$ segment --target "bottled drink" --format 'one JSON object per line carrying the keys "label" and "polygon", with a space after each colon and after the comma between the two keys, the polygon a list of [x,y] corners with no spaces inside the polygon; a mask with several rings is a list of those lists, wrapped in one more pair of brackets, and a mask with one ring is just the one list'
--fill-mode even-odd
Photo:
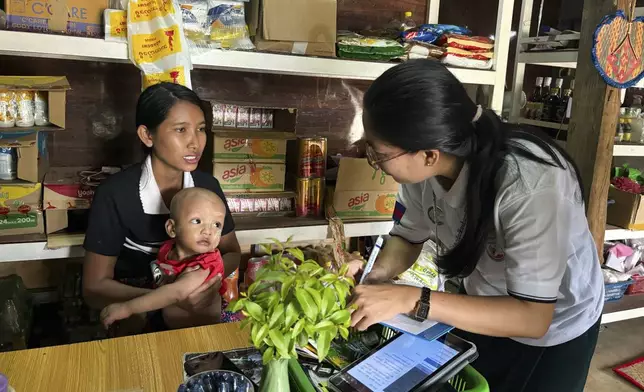
{"label": "bottled drink", "polygon": [[556,112],[558,108],[559,104],[561,100],[561,88],[563,83],[563,79],[557,78],[555,83],[555,87],[550,89],[550,93],[548,97],[544,102],[544,107],[542,115],[542,121],[556,121]]}
{"label": "bottled drink", "polygon": [[568,108],[572,93],[572,89],[569,88],[564,90],[564,91],[556,111],[556,115],[555,119],[557,123],[568,123],[569,119]]}
{"label": "bottled drink", "polygon": [[624,133],[623,128],[624,130],[624,125],[625,121],[622,117],[621,119],[620,117],[619,122],[616,132],[615,139],[615,143],[618,143],[623,141]]}
{"label": "bottled drink", "polygon": [[549,97],[551,88],[552,78],[550,77],[545,77],[544,80],[543,86],[541,92],[541,115],[538,117],[533,118],[537,120],[541,120],[544,118],[545,112],[544,114],[545,106],[546,102]]}
{"label": "bottled drink", "polygon": [[531,119],[540,119],[543,105],[542,98],[542,93],[543,77],[537,77],[535,82],[535,86],[531,96],[527,105],[525,117]]}
{"label": "bottled drink", "polygon": [[625,142],[630,142],[631,140],[632,132],[631,119],[627,117],[624,121],[623,132],[623,136],[622,141]]}
{"label": "bottled drink", "polygon": [[417,27],[416,23],[415,22],[412,18],[413,15],[411,11],[406,11],[404,14],[404,20],[401,27],[402,31],[406,31]]}

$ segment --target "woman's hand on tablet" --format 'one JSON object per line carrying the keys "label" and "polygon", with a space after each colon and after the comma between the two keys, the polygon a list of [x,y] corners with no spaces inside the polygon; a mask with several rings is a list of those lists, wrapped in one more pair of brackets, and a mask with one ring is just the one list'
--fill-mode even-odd
{"label": "woman's hand on tablet", "polygon": [[411,313],[420,297],[421,289],[416,287],[391,284],[365,284],[356,286],[353,292],[353,298],[352,303],[357,309],[352,313],[351,322],[351,326],[363,331],[374,324],[388,320],[401,313]]}

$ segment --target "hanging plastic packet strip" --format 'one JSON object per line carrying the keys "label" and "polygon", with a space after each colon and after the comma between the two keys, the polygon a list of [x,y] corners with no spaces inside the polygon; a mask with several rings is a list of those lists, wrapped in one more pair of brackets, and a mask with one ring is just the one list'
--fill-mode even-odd
{"label": "hanging plastic packet strip", "polygon": [[235,1],[215,0],[208,0],[208,19],[210,39],[217,48],[239,50],[253,50],[255,47],[250,39],[250,35],[245,18],[245,9],[243,4]]}
{"label": "hanging plastic packet strip", "polygon": [[176,0],[129,0],[127,29],[129,53],[130,60],[142,71],[142,89],[161,82],[170,82],[180,84],[191,88],[190,71],[192,67],[189,49],[183,30],[181,10]]}
{"label": "hanging plastic packet strip", "polygon": [[189,47],[191,55],[198,55],[218,47],[211,42],[210,37],[210,30],[208,18],[208,12],[209,8],[207,0],[179,0],[179,4],[181,11],[184,31]]}
{"label": "hanging plastic packet strip", "polygon": [[105,41],[123,42],[127,42],[127,11],[118,9],[104,9],[105,33]]}

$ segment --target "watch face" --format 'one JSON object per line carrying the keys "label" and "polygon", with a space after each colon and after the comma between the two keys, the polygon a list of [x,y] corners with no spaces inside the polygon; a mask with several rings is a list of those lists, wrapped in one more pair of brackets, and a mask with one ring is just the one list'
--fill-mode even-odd
{"label": "watch face", "polygon": [[418,302],[418,307],[416,312],[416,316],[420,319],[424,320],[427,318],[429,311],[429,304],[421,302]]}

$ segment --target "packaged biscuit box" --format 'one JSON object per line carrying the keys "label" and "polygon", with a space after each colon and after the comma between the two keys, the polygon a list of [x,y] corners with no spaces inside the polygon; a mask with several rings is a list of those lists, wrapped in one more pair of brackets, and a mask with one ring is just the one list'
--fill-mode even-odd
{"label": "packaged biscuit box", "polygon": [[41,206],[41,184],[0,184],[0,236],[7,235],[30,234],[43,232],[43,228]]}
{"label": "packaged biscuit box", "polygon": [[215,136],[214,141],[214,158],[216,162],[231,162],[240,160],[244,160],[254,162],[270,162],[283,163],[286,157],[286,148],[287,144],[286,140],[266,139],[255,139],[240,137],[225,137]]}
{"label": "packaged biscuit box", "polygon": [[225,163],[215,162],[213,175],[219,180],[221,187],[224,192],[251,192],[284,191],[285,175],[285,164],[261,163],[256,164],[240,162],[238,163]]}

